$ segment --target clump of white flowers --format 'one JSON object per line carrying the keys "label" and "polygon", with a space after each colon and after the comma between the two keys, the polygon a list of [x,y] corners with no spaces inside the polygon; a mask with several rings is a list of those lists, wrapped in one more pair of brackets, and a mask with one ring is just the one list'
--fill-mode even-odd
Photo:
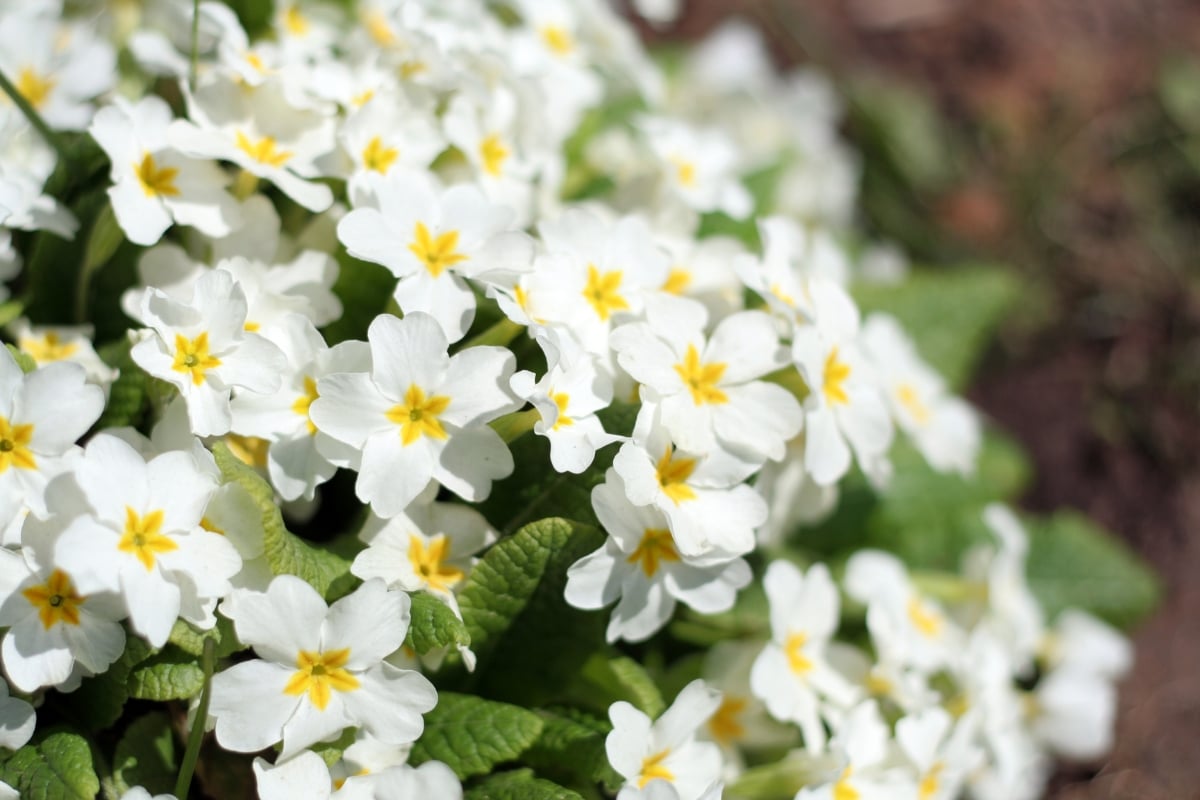
{"label": "clump of white flowers", "polygon": [[[747,28],[722,29],[670,71],[655,64],[609,0],[280,0],[256,4],[270,21],[249,33],[231,9],[212,0],[89,5],[85,17],[52,2],[0,2],[0,72],[22,104],[0,95],[0,311],[11,337],[0,356],[0,659],[8,684],[51,714],[47,723],[83,727],[27,744],[34,710],[0,683],[0,777],[33,794],[63,747],[80,747],[70,780],[130,797],[186,795],[193,769],[163,786],[131,756],[155,720],[121,716],[124,698],[192,703],[188,750],[210,729],[264,798],[574,797],[573,780],[627,800],[753,799],[767,785],[799,798],[1035,798],[1055,755],[1092,759],[1111,743],[1116,684],[1131,661],[1122,636],[1083,610],[1048,619],[1025,580],[1028,542],[1019,520],[993,505],[985,515],[993,536],[936,579],[893,554],[864,546],[838,556],[807,548],[805,525],[828,517],[843,486],[862,475],[885,495],[894,441],[906,436],[931,470],[967,477],[975,471],[984,433],[979,417],[922,358],[900,322],[859,311],[870,254],[854,224],[856,157],[838,138],[839,106],[830,84],[808,70],[781,78]],[[93,765],[85,737],[117,725],[121,763]],[[563,640],[529,643],[518,636],[557,613]],[[678,14],[678,2],[635,2],[652,25]],[[102,692],[115,710],[53,716]],[[564,675],[552,676],[563,647],[587,648]],[[547,674],[505,674],[523,656]]]}

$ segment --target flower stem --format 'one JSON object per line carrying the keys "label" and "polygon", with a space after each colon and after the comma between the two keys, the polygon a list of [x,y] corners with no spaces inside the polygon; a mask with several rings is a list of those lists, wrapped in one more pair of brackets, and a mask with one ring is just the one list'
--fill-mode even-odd
{"label": "flower stem", "polygon": [[69,161],[68,155],[62,142],[27,99],[10,81],[1,69],[0,71],[0,88],[13,102],[46,142],[54,149],[63,162]]}
{"label": "flower stem", "polygon": [[174,793],[178,800],[187,800],[188,793],[204,736],[211,697],[211,681],[214,669],[215,655],[215,641],[208,637],[204,643],[202,666],[204,677],[204,685],[189,735],[186,749],[177,780]]}
{"label": "flower stem", "polygon": [[193,16],[191,28],[191,42],[189,76],[189,88],[193,93],[196,87],[198,68],[198,52],[199,30],[200,0],[194,0],[193,5]]}
{"label": "flower stem", "polygon": [[510,444],[518,438],[533,429],[534,425],[541,419],[541,413],[536,409],[530,409],[523,411],[513,412],[497,419],[490,423],[491,427],[497,432],[506,444]]}
{"label": "flower stem", "polygon": [[464,350],[471,347],[484,345],[505,346],[509,344],[521,333],[527,329],[523,326],[504,317],[499,321],[469,340],[463,343],[460,349]]}

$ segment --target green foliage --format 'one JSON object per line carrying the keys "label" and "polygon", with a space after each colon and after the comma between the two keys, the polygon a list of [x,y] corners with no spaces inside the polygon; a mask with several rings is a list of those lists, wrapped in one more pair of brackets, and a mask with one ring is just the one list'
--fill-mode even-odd
{"label": "green foliage", "polygon": [[130,698],[156,701],[185,700],[197,696],[204,687],[204,674],[198,658],[173,646],[169,646],[162,651],[141,662],[131,670],[127,685]]}
{"label": "green foliage", "polygon": [[168,641],[184,652],[198,658],[202,655],[205,641],[212,639],[215,645],[214,655],[217,659],[226,658],[237,652],[247,649],[237,638],[232,621],[225,617],[218,615],[216,624],[211,630],[201,631],[182,619],[177,620],[171,631]]}
{"label": "green foliage", "polygon": [[141,424],[150,406],[150,389],[153,379],[138,367],[130,355],[131,346],[128,340],[121,340],[101,348],[98,353],[108,365],[119,370],[119,375],[111,387],[105,408],[96,425],[97,429],[128,426],[135,427]]}
{"label": "green foliage", "polygon": [[60,731],[51,733],[20,749],[0,766],[0,780],[17,790],[22,800],[94,800],[100,790],[100,783],[93,765],[92,755],[87,740],[75,733]]}
{"label": "green foliage", "polygon": [[465,625],[444,602],[426,592],[418,592],[411,595],[411,621],[405,644],[421,655],[440,648],[471,644],[471,638]]}
{"label": "green foliage", "polygon": [[1191,134],[1200,134],[1200,63],[1193,58],[1177,58],[1167,61],[1159,77],[1159,94],[1164,107],[1175,123]]}
{"label": "green foliage", "polygon": [[334,741],[319,742],[309,748],[322,757],[327,767],[331,767],[343,757],[344,751],[354,743],[357,738],[358,728],[346,728]]}
{"label": "green foliage", "polygon": [[104,730],[114,724],[120,716],[129,697],[128,682],[133,669],[154,654],[154,650],[139,637],[127,636],[125,649],[121,656],[102,674],[83,680],[79,689],[64,698],[72,707],[71,716],[92,731]]}
{"label": "green foliage", "polygon": [[414,765],[435,759],[444,762],[462,779],[491,772],[496,765],[514,761],[537,740],[543,726],[542,719],[532,711],[516,706],[450,692],[441,692],[435,709],[425,716],[425,731],[413,747],[410,760]]}
{"label": "green foliage", "polygon": [[465,800],[584,800],[580,794],[548,781],[534,777],[530,770],[517,770],[493,775],[465,793]]}
{"label": "green foliage", "polygon": [[153,712],[132,721],[116,745],[112,764],[114,782],[119,792],[125,792],[136,786],[142,786],[153,794],[170,793],[173,789],[178,767],[178,755],[174,736],[168,716],[161,712]]}
{"label": "green foliage", "polygon": [[234,456],[224,443],[218,442],[212,450],[224,482],[235,482],[245,490],[260,510],[264,536],[264,554],[274,575],[289,574],[302,578],[328,599],[338,594],[353,577],[349,574],[349,561],[332,553],[313,546],[290,533],[285,526],[271,487],[257,472]]}
{"label": "green foliage", "polygon": [[535,768],[540,774],[572,784],[583,783],[602,784],[610,791],[617,792],[624,780],[608,763],[605,741],[611,727],[608,721],[571,708],[540,709],[538,713],[543,721],[542,732],[535,743],[522,757],[523,762]]}
{"label": "green foliage", "polygon": [[665,710],[666,706],[659,688],[643,666],[631,658],[625,656],[609,659],[598,653],[585,666],[582,676],[593,688],[593,692],[603,697],[605,707],[619,700],[627,701],[652,718],[656,718]]}
{"label": "green foliage", "polygon": [[384,312],[395,288],[396,279],[388,269],[379,265],[355,259],[339,248],[336,255],[339,266],[339,274],[332,290],[343,304],[343,313],[341,317],[324,328],[322,332],[330,346],[350,339],[365,340],[368,327],[375,317]]}
{"label": "green foliage", "polygon": [[874,311],[885,311],[895,316],[914,339],[920,354],[941,373],[953,390],[962,391],[974,373],[997,327],[1021,296],[1021,286],[1013,273],[996,268],[964,266],[959,268],[940,270],[914,270],[907,280],[898,286],[866,285],[856,286],[853,293],[864,314]]}
{"label": "green foliage", "polygon": [[1161,585],[1155,574],[1124,544],[1079,513],[1071,511],[1061,511],[1049,517],[1025,519],[1031,540],[1027,568],[1029,584],[1050,618],[1069,607],[1084,609],[1120,627],[1129,628],[1153,611],[1161,596]]}
{"label": "green foliage", "polygon": [[6,343],[5,346],[24,374],[28,374],[37,368],[37,364],[31,356],[11,344]]}

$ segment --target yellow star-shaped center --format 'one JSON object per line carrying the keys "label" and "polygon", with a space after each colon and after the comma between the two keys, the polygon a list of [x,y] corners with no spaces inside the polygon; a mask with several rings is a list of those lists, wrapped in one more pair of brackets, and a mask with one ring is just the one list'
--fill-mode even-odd
{"label": "yellow star-shaped center", "polygon": [[55,569],[45,583],[28,588],[21,593],[36,610],[44,629],[48,630],[58,624],[80,625],[80,607],[85,603],[85,598],[78,594],[69,576],[60,570]]}
{"label": "yellow star-shaped center", "polygon": [[840,359],[838,349],[835,345],[830,351],[825,361],[823,379],[823,393],[826,400],[830,405],[845,405],[849,403],[849,398],[844,384],[851,374],[851,367],[845,362]]}
{"label": "yellow star-shaped center", "polygon": [[362,152],[363,168],[383,174],[387,173],[399,157],[399,149],[392,147],[386,147],[380,136],[375,136],[368,143]]}
{"label": "yellow star-shaped center", "polygon": [[29,447],[31,443],[35,425],[31,423],[13,425],[6,417],[0,416],[0,474],[6,471],[11,467],[32,470],[37,468],[36,458]]}
{"label": "yellow star-shaped center", "polygon": [[386,412],[387,419],[400,427],[402,443],[406,446],[413,443],[423,436],[441,440],[449,438],[438,418],[450,406],[451,398],[447,396],[433,395],[427,397],[423,389],[414,384],[407,391],[403,402],[394,406]]}
{"label": "yellow star-shaped center", "polygon": [[308,433],[314,436],[317,432],[317,428],[310,417],[310,408],[313,402],[319,398],[316,381],[311,377],[306,375],[303,380],[304,393],[296,398],[291,407],[292,411],[301,416],[305,417]]}
{"label": "yellow star-shaped center", "polygon": [[140,163],[133,164],[135,174],[144,193],[147,197],[157,197],[161,196],[172,197],[178,196],[180,192],[176,184],[179,169],[175,167],[160,167],[150,153],[146,151]]}
{"label": "yellow star-shaped center", "polygon": [[649,528],[644,531],[643,536],[636,549],[626,559],[628,563],[639,564],[647,578],[651,577],[657,573],[661,562],[676,562],[681,559],[675,546],[673,538],[669,530]]}
{"label": "yellow star-shaped center", "polygon": [[175,343],[175,355],[172,367],[175,371],[183,373],[190,373],[193,384],[200,385],[204,380],[206,371],[221,365],[221,360],[210,353],[207,331],[202,333],[191,340],[181,334],[176,334]]}
{"label": "yellow star-shaped center", "polygon": [[295,153],[279,149],[276,141],[273,137],[267,136],[254,140],[241,131],[236,132],[236,144],[239,149],[255,161],[273,167],[281,167],[289,161]]}
{"label": "yellow star-shaped center", "polygon": [[464,571],[443,563],[449,554],[449,541],[444,534],[433,535],[427,542],[420,536],[410,534],[408,556],[411,566],[418,577],[422,579],[431,590],[439,592],[447,592],[465,577]]}
{"label": "yellow star-shaped center", "polygon": [[587,282],[583,291],[583,296],[592,307],[599,318],[603,321],[607,321],[613,313],[629,309],[629,304],[620,291],[623,279],[623,274],[621,270],[613,270],[603,273],[593,265],[589,265]]}
{"label": "yellow star-shaped center", "polygon": [[153,570],[158,555],[178,550],[178,543],[161,532],[165,514],[161,508],[140,516],[133,508],[126,506],[126,520],[123,533],[118,543],[118,550],[135,555],[147,571]]}
{"label": "yellow star-shaped center", "polygon": [[695,459],[675,456],[674,448],[669,443],[663,455],[656,464],[656,474],[662,491],[677,505],[681,502],[697,498],[695,492],[686,482],[694,471],[697,463]]}
{"label": "yellow star-shaped center", "polygon": [[683,361],[674,365],[674,369],[690,391],[695,405],[712,404],[723,404],[728,402],[728,396],[717,386],[728,365],[720,362],[701,363],[699,354],[694,344],[689,345]]}
{"label": "yellow star-shaped center", "polygon": [[347,692],[353,691],[361,687],[358,679],[344,667],[350,659],[351,651],[350,647],[326,652],[301,651],[297,657],[296,664],[297,670],[291,677],[283,689],[284,693],[290,695],[308,695],[309,701],[319,710],[323,711],[330,702],[332,691]]}
{"label": "yellow star-shaped center", "polygon": [[439,277],[444,270],[456,264],[468,260],[468,256],[458,251],[459,235],[458,230],[449,230],[434,237],[423,222],[418,221],[414,227],[413,239],[408,248],[425,267],[434,278]]}
{"label": "yellow star-shaped center", "polygon": [[482,140],[479,146],[479,153],[485,173],[493,177],[498,177],[502,174],[504,165],[511,154],[509,149],[498,134],[493,133]]}
{"label": "yellow star-shaped center", "polygon": [[638,781],[638,788],[644,788],[652,780],[658,779],[673,783],[675,779],[674,773],[662,763],[670,754],[671,750],[667,748],[653,755],[644,758]]}

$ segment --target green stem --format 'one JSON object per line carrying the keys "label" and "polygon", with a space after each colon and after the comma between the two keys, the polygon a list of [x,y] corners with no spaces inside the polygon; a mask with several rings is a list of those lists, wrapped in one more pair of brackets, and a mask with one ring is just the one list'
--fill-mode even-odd
{"label": "green stem", "polygon": [[199,32],[200,0],[194,0],[193,5],[193,16],[191,30],[191,45],[189,75],[189,88],[193,93],[196,87],[198,68],[198,50]]}
{"label": "green stem", "polygon": [[26,118],[42,137],[56,152],[62,161],[69,161],[68,155],[62,142],[27,99],[21,94],[0,69],[0,88],[14,103]]}
{"label": "green stem", "polygon": [[798,370],[793,366],[789,365],[764,377],[764,380],[780,385],[794,395],[801,404],[807,399],[811,392]]}
{"label": "green stem", "polygon": [[506,444],[510,444],[518,438],[533,429],[535,425],[541,418],[540,412],[536,409],[529,409],[524,411],[513,412],[490,423],[491,427],[497,432]]}
{"label": "green stem", "polygon": [[202,667],[204,675],[204,686],[189,735],[186,749],[177,780],[174,793],[178,800],[186,800],[201,747],[205,731],[211,697],[211,681],[214,669],[215,655],[215,643],[212,638],[205,639],[202,660]]}
{"label": "green stem", "polygon": [[945,603],[957,604],[987,600],[987,584],[969,580],[955,573],[917,570],[909,573],[913,584],[921,593]]}
{"label": "green stem", "polygon": [[464,350],[471,347],[484,345],[505,346],[509,344],[526,329],[521,325],[507,318],[503,318],[476,336],[463,343],[460,349]]}

